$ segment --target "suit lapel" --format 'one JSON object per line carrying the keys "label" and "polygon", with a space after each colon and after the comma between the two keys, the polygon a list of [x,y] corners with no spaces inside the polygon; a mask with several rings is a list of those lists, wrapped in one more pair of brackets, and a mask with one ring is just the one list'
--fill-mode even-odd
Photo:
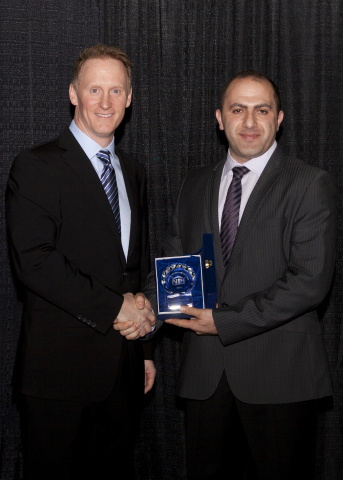
{"label": "suit lapel", "polygon": [[278,179],[282,171],[282,151],[280,147],[277,147],[263,171],[250,196],[244,211],[237,233],[235,241],[226,271],[226,276],[235,262],[246,240],[248,234],[251,229],[265,197]]}
{"label": "suit lapel", "polygon": [[109,226],[119,245],[123,267],[126,263],[125,256],[121,244],[121,240],[112,210],[99,178],[87,156],[68,128],[63,131],[59,138],[59,145],[66,150],[63,156],[65,161],[74,171],[84,185],[88,193],[96,204],[106,223]]}
{"label": "suit lapel", "polygon": [[218,209],[218,203],[219,191],[222,173],[226,158],[225,158],[215,166],[212,177],[208,183],[207,195],[205,195],[205,212],[208,212],[205,216],[205,224],[207,231],[211,231],[213,236],[216,270],[217,275],[221,282],[224,277],[225,273],[222,254],[221,242],[219,232]]}

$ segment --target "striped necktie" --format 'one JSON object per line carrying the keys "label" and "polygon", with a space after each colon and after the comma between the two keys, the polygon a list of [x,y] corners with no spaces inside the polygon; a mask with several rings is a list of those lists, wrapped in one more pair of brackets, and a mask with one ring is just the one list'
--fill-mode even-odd
{"label": "striped necktie", "polygon": [[233,175],[232,181],[229,187],[226,198],[223,210],[221,224],[221,231],[220,233],[222,248],[223,259],[225,267],[227,266],[231,253],[237,232],[242,190],[241,181],[242,177],[250,171],[247,167],[241,166],[243,167],[235,167],[232,169]]}
{"label": "striped necktie", "polygon": [[104,165],[103,170],[101,174],[101,181],[115,217],[120,236],[121,234],[121,230],[120,213],[118,191],[117,183],[116,178],[115,171],[112,164],[110,160],[110,154],[109,150],[101,150],[95,155],[101,160]]}

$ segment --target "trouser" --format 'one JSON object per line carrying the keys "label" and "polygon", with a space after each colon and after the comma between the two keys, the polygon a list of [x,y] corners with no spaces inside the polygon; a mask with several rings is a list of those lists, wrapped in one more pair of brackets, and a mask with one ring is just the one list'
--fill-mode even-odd
{"label": "trouser", "polygon": [[317,401],[313,400],[287,404],[265,405],[246,404],[234,397],[224,372],[217,389],[213,396],[204,401],[186,400],[187,480],[234,480],[238,479],[259,480],[314,480],[317,412]]}
{"label": "trouser", "polygon": [[134,478],[134,443],[136,430],[139,420],[139,410],[140,400],[134,398],[128,352],[124,347],[120,366],[114,386],[108,398],[101,402],[75,402],[45,399],[25,396],[24,401],[25,406],[24,421],[26,425],[26,442],[24,442],[24,480],[68,480],[121,479],[130,480]]}

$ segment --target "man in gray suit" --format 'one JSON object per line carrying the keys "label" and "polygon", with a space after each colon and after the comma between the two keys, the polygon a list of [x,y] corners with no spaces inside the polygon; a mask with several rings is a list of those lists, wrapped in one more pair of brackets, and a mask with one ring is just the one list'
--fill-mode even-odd
{"label": "man in gray suit", "polygon": [[[201,310],[182,306],[184,312],[194,317],[189,320],[173,319],[166,322],[185,329],[182,358],[176,393],[186,399],[187,460],[188,480],[240,478],[296,480],[314,478],[316,417],[318,399],[332,394],[327,358],[316,309],[329,290],[334,268],[336,224],[334,182],[328,173],[284,153],[274,140],[283,118],[278,89],[272,81],[258,72],[248,71],[235,76],[226,87],[216,114],[220,129],[224,131],[230,146],[226,160],[192,171],[184,180],[163,245],[163,256],[189,255],[202,247],[202,233],[213,233],[218,289],[218,308]],[[151,300],[155,295],[151,277],[146,294]]]}

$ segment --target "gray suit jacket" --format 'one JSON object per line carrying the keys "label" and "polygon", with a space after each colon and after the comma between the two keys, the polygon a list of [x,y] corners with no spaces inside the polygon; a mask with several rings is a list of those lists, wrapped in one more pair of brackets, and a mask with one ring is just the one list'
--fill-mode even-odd
{"label": "gray suit jacket", "polygon": [[[316,308],[322,302],[330,287],[334,267],[336,223],[334,182],[329,174],[294,157],[286,156],[278,146],[259,179],[249,199],[242,217],[228,266],[225,271],[222,258],[218,219],[218,199],[221,176],[225,161],[198,169],[188,174],[181,188],[172,219],[163,244],[163,255],[169,256],[193,253],[202,247],[202,233],[213,233],[216,264],[219,308],[212,312],[219,336],[199,336],[187,330],[184,337],[182,358],[177,387],[177,394],[186,398],[205,399],[213,395],[224,369],[234,395],[245,403],[287,403],[323,397],[332,394],[327,358]],[[151,277],[147,290],[149,297],[154,292]]]}

